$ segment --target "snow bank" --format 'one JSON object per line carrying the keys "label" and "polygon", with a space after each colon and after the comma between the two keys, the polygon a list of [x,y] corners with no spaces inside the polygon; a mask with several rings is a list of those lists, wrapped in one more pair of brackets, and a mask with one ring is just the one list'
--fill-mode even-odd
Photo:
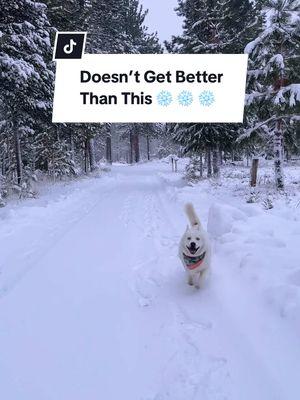
{"label": "snow bank", "polygon": [[209,212],[207,229],[209,234],[213,237],[216,238],[220,237],[225,234],[231,232],[233,225],[235,221],[246,221],[247,217],[243,212],[236,208],[226,204],[215,203],[210,207]]}
{"label": "snow bank", "polygon": [[[183,204],[187,201],[192,201],[199,213],[201,219],[207,221],[207,230],[213,241],[214,253],[214,269],[218,269],[224,264],[224,260],[232,260],[228,267],[232,273],[251,285],[261,299],[271,308],[272,312],[291,325],[300,335],[300,268],[300,252],[299,248],[300,238],[300,184],[297,166],[290,166],[285,168],[287,197],[276,196],[272,188],[272,178],[271,167],[268,162],[262,162],[259,171],[259,185],[256,190],[253,203],[247,203],[250,191],[249,186],[249,170],[242,167],[223,167],[222,178],[217,186],[206,180],[201,182],[193,187],[185,187],[177,190],[177,198]],[[273,208],[266,210],[265,203],[266,198],[270,199]]]}

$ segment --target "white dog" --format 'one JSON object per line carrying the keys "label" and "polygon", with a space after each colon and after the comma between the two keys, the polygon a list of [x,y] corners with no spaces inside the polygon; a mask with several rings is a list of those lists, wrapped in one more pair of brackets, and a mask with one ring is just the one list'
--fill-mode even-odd
{"label": "white dog", "polygon": [[188,284],[200,288],[210,269],[211,257],[211,248],[207,233],[206,233],[202,227],[199,219],[192,204],[189,203],[184,207],[190,223],[180,242],[179,251],[179,256],[187,273],[188,280]]}

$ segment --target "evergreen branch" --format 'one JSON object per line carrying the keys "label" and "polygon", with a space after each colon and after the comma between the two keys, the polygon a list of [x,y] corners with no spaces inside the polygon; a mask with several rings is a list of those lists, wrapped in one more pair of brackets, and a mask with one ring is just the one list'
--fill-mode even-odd
{"label": "evergreen branch", "polygon": [[253,127],[246,130],[237,140],[238,143],[245,139],[250,137],[252,133],[256,132],[260,129],[264,129],[264,127],[267,127],[270,123],[275,122],[281,120],[300,121],[300,115],[294,114],[290,115],[274,115],[271,117],[263,121],[258,123]]}

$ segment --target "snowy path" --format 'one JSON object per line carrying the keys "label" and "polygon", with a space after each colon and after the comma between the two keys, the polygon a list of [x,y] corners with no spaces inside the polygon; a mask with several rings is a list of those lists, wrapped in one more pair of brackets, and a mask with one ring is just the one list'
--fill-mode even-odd
{"label": "snowy path", "polygon": [[[89,203],[77,203],[70,208],[61,210],[57,217],[64,229],[41,230],[41,243],[36,245],[36,254],[30,254],[29,260],[23,243],[14,236],[23,234],[21,228],[9,237],[15,244],[14,250],[6,253],[6,260],[16,264],[26,260],[25,272],[21,268],[14,280],[10,277],[0,302],[0,379],[1,397],[6,400],[168,400],[254,400],[292,400],[298,398],[300,387],[300,351],[299,340],[290,328],[268,309],[251,286],[233,271],[235,260],[226,258],[221,243],[215,246],[214,270],[210,284],[203,291],[196,291],[187,286],[177,255],[177,244],[186,223],[181,204],[174,200],[174,191],[181,181],[165,180],[161,174],[162,164],[150,164],[137,167],[114,167],[111,178],[94,180],[85,185]],[[201,197],[196,206],[206,216],[212,200],[209,195]],[[54,216],[48,213],[43,220],[43,225],[52,224]],[[24,238],[27,250],[30,242],[35,240],[27,229],[28,238]],[[51,239],[54,231],[57,235],[55,240]]]}

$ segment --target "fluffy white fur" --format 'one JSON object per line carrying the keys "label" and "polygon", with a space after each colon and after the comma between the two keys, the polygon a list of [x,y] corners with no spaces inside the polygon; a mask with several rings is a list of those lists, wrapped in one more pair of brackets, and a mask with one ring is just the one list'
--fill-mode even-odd
{"label": "fluffy white fur", "polygon": [[[210,270],[211,258],[211,248],[208,236],[203,228],[192,204],[189,203],[184,207],[190,224],[187,228],[180,242],[179,249],[179,256],[187,273],[188,284],[200,288],[203,284]],[[186,261],[188,257],[191,261],[194,257],[195,260],[205,254],[202,264],[198,267],[192,270],[188,269]]]}

